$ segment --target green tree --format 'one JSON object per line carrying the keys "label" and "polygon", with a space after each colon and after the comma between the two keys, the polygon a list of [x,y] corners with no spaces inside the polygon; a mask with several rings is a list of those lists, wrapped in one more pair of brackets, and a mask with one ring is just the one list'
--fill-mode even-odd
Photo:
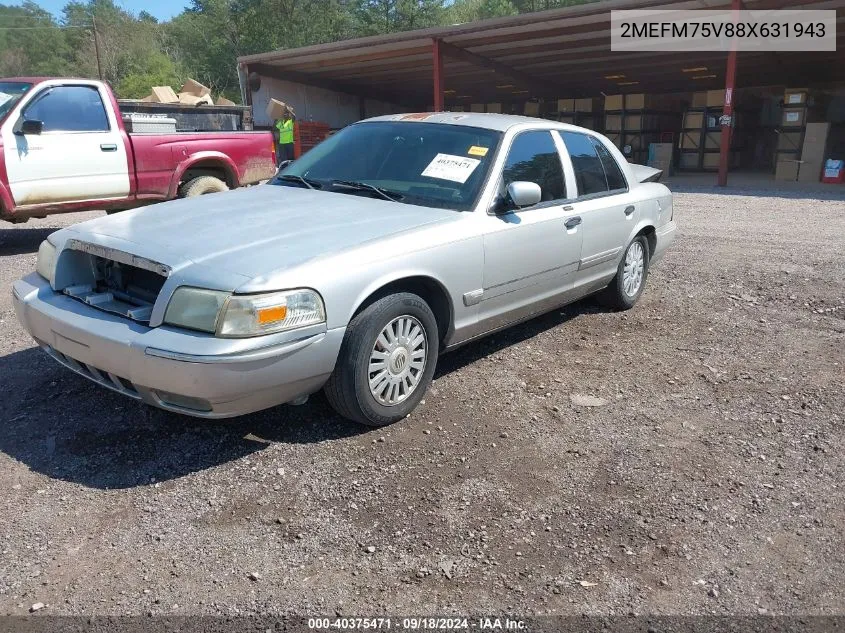
{"label": "green tree", "polygon": [[517,9],[510,0],[457,0],[448,8],[449,19],[449,23],[454,24],[466,23],[484,19],[513,15],[517,14]]}
{"label": "green tree", "polygon": [[8,6],[0,4],[0,55],[0,73],[5,76],[24,75],[61,75],[73,71],[73,53],[67,42],[66,34],[50,13],[44,10],[34,2],[28,0],[20,6]]}
{"label": "green tree", "polygon": [[359,35],[368,35],[379,34],[423,28],[442,24],[448,13],[444,0],[358,0],[355,10]]}

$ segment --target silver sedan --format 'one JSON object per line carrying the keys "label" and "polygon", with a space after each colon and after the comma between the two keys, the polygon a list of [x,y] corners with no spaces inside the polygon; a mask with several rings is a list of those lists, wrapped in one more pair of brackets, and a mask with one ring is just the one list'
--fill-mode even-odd
{"label": "silver sedan", "polygon": [[37,271],[13,284],[16,315],[41,348],[68,368],[122,394],[168,410],[208,418],[236,416],[284,403],[300,403],[321,388],[339,414],[367,425],[386,425],[405,417],[424,397],[440,353],[593,293],[614,309],[630,309],[644,292],[648,271],[674,239],[672,196],[653,169],[630,164],[606,138],[590,130],[536,119],[491,114],[429,113],[378,117],[349,126],[283,169],[268,185],[170,202],[85,222],[51,234],[38,251]]}

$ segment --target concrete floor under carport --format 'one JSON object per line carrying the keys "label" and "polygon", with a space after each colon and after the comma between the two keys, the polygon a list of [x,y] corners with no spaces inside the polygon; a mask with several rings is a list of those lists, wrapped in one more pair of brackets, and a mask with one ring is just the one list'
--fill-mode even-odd
{"label": "concrete floor under carport", "polygon": [[661,178],[661,182],[675,192],[704,193],[721,193],[736,195],[771,196],[820,199],[821,200],[841,200],[845,203],[845,184],[833,184],[775,180],[774,174],[757,172],[730,172],[728,185],[722,188],[717,185],[716,174],[712,172],[678,172]]}

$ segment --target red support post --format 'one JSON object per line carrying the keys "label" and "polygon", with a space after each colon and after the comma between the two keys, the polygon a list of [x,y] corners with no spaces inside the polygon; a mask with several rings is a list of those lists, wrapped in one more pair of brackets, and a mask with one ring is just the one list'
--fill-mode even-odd
{"label": "red support post", "polygon": [[439,39],[432,38],[433,70],[434,108],[434,112],[440,112],[445,109],[444,98],[444,86],[443,63],[443,57]]}
{"label": "red support post", "polygon": [[[730,150],[734,121],[734,104],[737,58],[736,39],[734,39],[727,61],[726,75],[725,102],[721,123],[720,156],[718,172],[718,186],[727,186],[728,171],[730,159]],[[732,0],[732,10],[734,23],[738,22],[741,0]]]}

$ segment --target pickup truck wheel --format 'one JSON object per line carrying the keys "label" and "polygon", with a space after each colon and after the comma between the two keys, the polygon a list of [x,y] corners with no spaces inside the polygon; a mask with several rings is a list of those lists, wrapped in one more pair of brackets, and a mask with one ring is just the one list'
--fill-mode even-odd
{"label": "pickup truck wheel", "polygon": [[206,194],[227,191],[229,188],[226,183],[218,178],[211,176],[200,176],[183,183],[180,189],[180,197],[184,198],[193,197]]}
{"label": "pickup truck wheel", "polygon": [[633,307],[641,295],[645,287],[648,272],[650,256],[648,242],[645,236],[639,234],[628,246],[618,267],[616,275],[608,286],[597,295],[597,299],[605,306],[621,310],[626,310]]}
{"label": "pickup truck wheel", "polygon": [[398,293],[378,300],[355,316],[347,328],[335,368],[325,387],[325,392],[332,407],[342,416],[365,425],[379,427],[393,423],[407,416],[422,399],[431,381],[438,358],[439,344],[437,322],[430,308],[422,298],[410,293]]}

